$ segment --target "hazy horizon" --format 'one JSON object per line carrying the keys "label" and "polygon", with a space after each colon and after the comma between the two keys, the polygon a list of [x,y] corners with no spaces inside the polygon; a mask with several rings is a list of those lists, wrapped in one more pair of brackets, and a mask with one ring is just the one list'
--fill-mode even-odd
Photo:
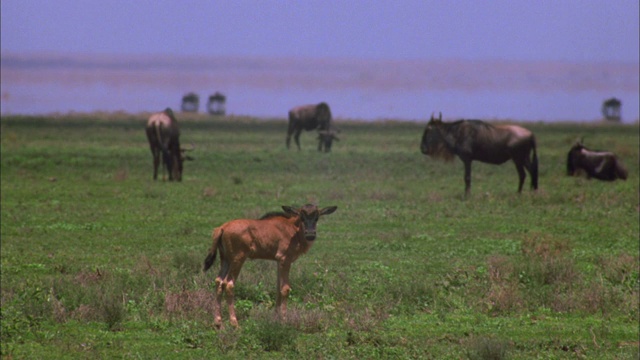
{"label": "hazy horizon", "polygon": [[285,117],[288,109],[302,103],[330,102],[336,117],[371,120],[382,119],[423,119],[434,111],[442,111],[446,117],[465,118],[471,117],[528,121],[592,121],[600,118],[599,107],[604,99],[615,96],[623,100],[623,120],[632,122],[638,118],[639,69],[635,64],[618,62],[579,63],[562,61],[452,60],[376,60],[276,58],[209,56],[114,56],[62,54],[15,55],[2,54],[2,113],[30,114],[90,110],[139,112],[156,111],[167,106],[178,108],[182,94],[193,91],[200,95],[202,105],[210,94],[220,90],[228,96],[227,113],[263,117]]}
{"label": "hazy horizon", "polygon": [[602,101],[613,96],[623,100],[623,121],[634,121],[639,117],[640,3],[636,0],[574,0],[542,2],[523,0],[498,0],[483,2],[471,0],[382,0],[374,2],[341,0],[312,0],[297,2],[275,0],[191,1],[112,0],[107,2],[25,0],[0,2],[2,69],[2,113],[30,113],[78,111],[151,111],[168,106],[177,107],[184,92],[195,91],[203,98],[218,90],[228,95],[228,113],[262,117],[285,117],[287,109],[300,104],[328,101],[336,117],[368,119],[422,119],[433,111],[443,111],[445,117],[504,118],[537,121],[590,121],[599,119]]}

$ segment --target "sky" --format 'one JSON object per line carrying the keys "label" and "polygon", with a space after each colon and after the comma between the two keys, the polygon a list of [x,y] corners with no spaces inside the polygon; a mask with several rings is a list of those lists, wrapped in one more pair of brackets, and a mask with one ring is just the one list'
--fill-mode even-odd
{"label": "sky", "polygon": [[88,1],[80,0],[1,0],[1,50],[3,54],[61,53],[66,54],[217,56],[232,57],[315,58],[337,58],[379,60],[401,60],[492,59],[526,61],[611,62],[639,63],[640,4],[638,0],[563,0],[559,1],[503,0],[318,0],[289,1],[285,0],[225,0],[221,1],[183,0],[170,1],[130,0]]}

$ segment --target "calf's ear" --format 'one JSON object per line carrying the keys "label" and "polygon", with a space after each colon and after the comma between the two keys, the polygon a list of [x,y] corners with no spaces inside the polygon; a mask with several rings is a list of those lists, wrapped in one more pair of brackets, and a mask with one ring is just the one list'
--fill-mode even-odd
{"label": "calf's ear", "polygon": [[319,211],[319,215],[327,215],[331,214],[337,210],[337,206],[329,206],[331,207],[326,207],[322,209]]}
{"label": "calf's ear", "polygon": [[299,211],[298,210],[293,208],[294,207],[286,206],[282,206],[282,209],[287,213],[295,215],[299,215]]}

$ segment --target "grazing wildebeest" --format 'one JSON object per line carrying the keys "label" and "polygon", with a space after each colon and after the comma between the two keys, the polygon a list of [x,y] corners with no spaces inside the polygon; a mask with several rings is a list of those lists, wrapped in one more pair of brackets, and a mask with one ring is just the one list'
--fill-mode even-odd
{"label": "grazing wildebeest", "polygon": [[[290,141],[292,134],[299,151],[300,147],[299,138],[302,130],[310,131],[316,129],[320,131],[329,131],[331,128],[331,122],[332,116],[329,106],[324,101],[316,105],[307,105],[295,107],[289,111],[289,121],[286,140],[286,147],[290,148]],[[328,136],[322,136],[319,142],[318,151],[322,150],[323,146],[330,149],[332,141],[334,137]]]}
{"label": "grazing wildebeest", "polygon": [[321,151],[324,149],[324,152],[330,152],[333,140],[338,141],[340,139],[336,136],[339,130],[332,128],[328,130],[319,130],[318,133],[319,146],[318,150]]}
{"label": "grazing wildebeest", "polygon": [[593,177],[600,180],[613,181],[619,178],[623,180],[627,179],[628,173],[626,168],[614,153],[610,152],[589,150],[583,144],[582,140],[577,142],[569,151],[567,157],[567,174],[570,176],[578,175],[582,170],[586,173],[588,178]]}
{"label": "grazing wildebeest", "polygon": [[177,121],[171,108],[166,108],[164,111],[152,114],[147,123],[146,132],[153,158],[154,172],[153,179],[157,181],[158,168],[160,161],[160,156],[162,153],[163,167],[168,172],[170,181],[174,180],[181,181],[182,177],[183,165],[183,160],[193,160],[193,158],[184,155],[185,149],[181,149],[179,140],[180,134]]}
{"label": "grazing wildebeest", "polygon": [[[453,159],[454,155],[458,156],[464,164],[465,172],[465,195],[469,195],[471,183],[471,164],[473,160],[493,164],[501,164],[511,159],[515,163],[519,178],[518,192],[521,192],[526,175],[525,168],[529,172],[531,179],[531,188],[538,189],[538,159],[537,159],[535,138],[531,131],[516,125],[492,125],[479,120],[461,120],[450,123],[442,122],[441,112],[438,120],[432,115],[423,134],[421,145],[421,152],[426,155],[447,160]],[[532,159],[529,155],[533,152]]]}
{"label": "grazing wildebeest", "polygon": [[214,263],[217,251],[220,251],[221,269],[215,280],[216,286],[216,300],[214,322],[217,328],[222,325],[221,310],[222,293],[226,291],[226,296],[230,319],[230,323],[234,326],[238,325],[234,308],[234,294],[233,289],[241,269],[246,259],[264,259],[277,261],[278,268],[276,309],[281,317],[285,318],[287,298],[290,291],[289,278],[289,271],[292,263],[301,255],[308,251],[316,237],[316,224],[320,216],[331,214],[336,210],[336,205],[319,209],[314,205],[308,204],[299,208],[294,208],[287,206],[282,206],[284,212],[269,213],[257,220],[251,219],[239,219],[230,221],[213,230],[213,244],[204,262],[204,271],[208,270]]}

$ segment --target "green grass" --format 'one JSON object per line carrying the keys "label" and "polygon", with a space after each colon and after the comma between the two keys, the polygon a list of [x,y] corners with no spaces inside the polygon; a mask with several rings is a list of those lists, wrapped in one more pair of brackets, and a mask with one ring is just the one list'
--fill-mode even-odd
{"label": "green grass", "polygon": [[[462,163],[436,162],[420,154],[419,143],[424,124],[404,122],[340,122],[342,133],[331,154],[318,154],[312,133],[301,135],[302,151],[285,150],[285,121],[179,115],[183,144],[195,144],[194,161],[186,163],[183,183],[153,182],[151,157],[144,133],[145,116],[121,114],[81,114],[45,117],[4,116],[1,120],[1,353],[3,358],[145,358],[426,358],[513,359],[561,358],[626,359],[638,357],[639,237],[639,125],[569,124],[523,124],[536,134],[540,164],[540,190],[518,193],[515,166],[473,163],[472,194],[465,201]],[[235,291],[240,328],[213,329],[213,272],[203,274],[201,269],[213,228],[233,218],[256,217],[285,205],[299,205],[309,202],[338,206],[338,211],[320,221],[315,246],[292,266],[288,321],[274,321],[276,269],[274,262],[254,261],[245,264]],[[587,146],[617,152],[629,169],[630,179],[609,183],[565,176],[566,151],[583,135]]]}

